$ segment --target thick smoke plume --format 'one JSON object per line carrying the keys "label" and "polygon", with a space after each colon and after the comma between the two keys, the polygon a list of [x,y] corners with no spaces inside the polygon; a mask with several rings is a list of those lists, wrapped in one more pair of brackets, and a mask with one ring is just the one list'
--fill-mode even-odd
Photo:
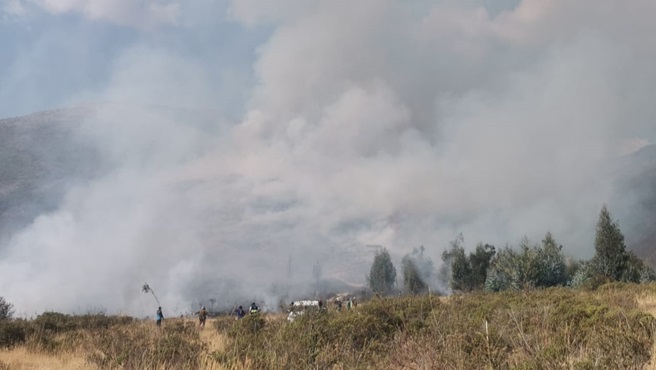
{"label": "thick smoke plume", "polygon": [[[107,86],[70,99],[121,102],[95,105],[74,139],[95,145],[102,156],[102,175],[72,187],[56,212],[42,214],[28,227],[15,233],[0,254],[0,291],[26,315],[46,309],[78,311],[95,306],[140,315],[154,310],[139,289],[144,280],[154,285],[165,309],[183,313],[194,301],[214,298],[225,307],[257,299],[272,308],[289,287],[311,282],[314,263],[321,260],[323,276],[362,284],[373,255],[371,245],[385,245],[396,259],[422,244],[434,262],[460,231],[471,244],[481,241],[498,245],[517,242],[523,235],[538,241],[548,229],[577,258],[591,255],[596,214],[613,192],[612,165],[617,158],[655,140],[653,125],[656,47],[653,1],[585,0],[524,0],[500,9],[487,1],[315,0],[233,0],[225,9],[230,21],[271,32],[259,48],[253,66],[254,84],[244,91],[242,79],[217,79],[213,67],[188,55],[144,42],[122,52],[114,61]],[[248,92],[236,120],[214,110],[231,90]],[[53,11],[79,11],[99,19],[89,2],[68,2],[68,9],[52,8],[47,0],[39,2]],[[185,6],[168,2],[164,7],[189,20]],[[132,16],[116,22],[131,25]]]}

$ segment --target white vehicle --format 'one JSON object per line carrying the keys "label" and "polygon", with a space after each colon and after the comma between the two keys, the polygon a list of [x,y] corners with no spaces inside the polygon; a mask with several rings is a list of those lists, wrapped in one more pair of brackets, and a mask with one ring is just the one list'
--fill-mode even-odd
{"label": "white vehicle", "polygon": [[301,300],[292,302],[287,320],[292,323],[298,316],[302,315],[309,309],[316,307],[317,311],[319,308],[319,300]]}

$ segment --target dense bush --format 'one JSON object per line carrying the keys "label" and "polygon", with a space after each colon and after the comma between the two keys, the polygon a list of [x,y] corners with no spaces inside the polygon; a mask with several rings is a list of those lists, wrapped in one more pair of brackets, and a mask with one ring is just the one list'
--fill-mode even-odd
{"label": "dense bush", "polygon": [[108,316],[101,314],[69,315],[56,312],[45,312],[32,321],[32,326],[36,329],[56,333],[60,333],[74,330],[89,329],[106,329],[118,325],[125,325],[130,323],[135,319],[125,316]]}
{"label": "dense bush", "polygon": [[17,345],[24,343],[26,340],[27,332],[25,323],[21,321],[11,320],[4,320],[0,322],[0,348],[10,348]]}
{"label": "dense bush", "polygon": [[26,338],[26,332],[24,323],[21,321],[11,319],[13,311],[13,305],[5,300],[3,297],[0,297],[0,348],[10,348],[14,346],[25,342]]}
{"label": "dense bush", "polygon": [[467,255],[464,249],[464,239],[461,233],[455,240],[451,242],[451,246],[449,250],[442,253],[442,259],[445,263],[446,269],[446,273],[449,285],[452,290],[464,292],[482,289],[485,284],[491,262],[496,253],[495,247],[491,245],[479,243],[474,251]]}
{"label": "dense bush", "polygon": [[430,296],[376,299],[361,305],[355,310],[340,312],[309,312],[288,324],[282,319],[271,319],[258,331],[251,330],[248,325],[239,324],[226,350],[216,352],[214,358],[227,367],[247,364],[251,368],[435,368],[517,368],[521,369],[600,368],[641,368],[649,361],[656,325],[653,317],[638,310],[635,299],[636,293],[633,286],[612,286],[602,286],[598,291],[576,291],[565,288],[516,292],[478,293],[450,297],[446,300]]}
{"label": "dense bush", "polygon": [[523,238],[518,251],[507,247],[498,252],[491,263],[485,285],[486,289],[492,291],[501,291],[509,289],[518,290],[529,288],[560,286],[566,286],[570,278],[567,273],[568,269],[565,258],[562,252],[562,247],[556,243],[551,234],[547,233],[541,245],[531,245],[527,238]]}

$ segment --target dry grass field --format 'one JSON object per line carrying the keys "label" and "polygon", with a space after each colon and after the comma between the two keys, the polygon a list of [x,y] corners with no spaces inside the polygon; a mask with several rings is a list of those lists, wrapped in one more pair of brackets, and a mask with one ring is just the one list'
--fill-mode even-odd
{"label": "dry grass field", "polygon": [[[290,324],[282,315],[250,316],[237,322],[232,316],[209,320],[205,328],[198,328],[196,320],[171,319],[160,330],[151,322],[119,317],[44,315],[33,321],[14,320],[14,329],[19,327],[26,336],[0,351],[0,369],[34,370],[39,369],[143,369],[147,370],[182,369],[543,369],[655,369],[656,285],[609,284],[592,291],[578,291],[564,288],[504,293],[477,293],[451,297],[406,297],[372,300],[350,311],[309,312]],[[0,343],[7,343],[6,333],[19,333],[5,328]]]}

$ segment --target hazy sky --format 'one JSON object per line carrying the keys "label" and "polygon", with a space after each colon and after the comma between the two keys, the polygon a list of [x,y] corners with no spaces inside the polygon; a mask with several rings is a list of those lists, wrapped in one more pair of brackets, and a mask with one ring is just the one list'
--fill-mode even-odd
{"label": "hazy sky", "polygon": [[[275,24],[270,22],[254,22],[254,17],[241,11],[251,4],[238,1],[233,4],[228,0],[157,1],[139,0],[103,0],[99,1],[57,0],[0,0],[0,110],[0,117],[10,117],[63,106],[74,102],[91,100],[111,84],[112,69],[124,54],[135,48],[153,48],[195,63],[216,90],[211,105],[235,114],[243,114],[248,93],[256,81],[252,67],[257,58],[257,51],[275,31]],[[480,3],[493,14],[515,7],[516,0],[487,0]],[[408,2],[420,14],[431,6],[432,1],[419,0]],[[262,5],[273,9],[279,6]],[[260,2],[251,2],[258,8]]]}
{"label": "hazy sky", "polygon": [[95,145],[111,168],[100,177],[72,188],[57,211],[39,216],[32,225],[13,236],[0,263],[0,291],[24,313],[46,308],[72,310],[96,305],[132,313],[151,312],[137,286],[147,279],[169,306],[181,309],[189,300],[213,295],[258,297],[275,303],[272,284],[289,284],[286,265],[292,255],[295,282],[310,279],[312,264],[321,259],[326,275],[361,284],[374,244],[389,248],[396,259],[422,244],[434,261],[460,231],[469,247],[480,241],[513,245],[524,235],[537,242],[549,229],[569,253],[589,258],[597,213],[614,191],[606,176],[609,162],[656,140],[654,95],[656,83],[655,1],[649,0],[508,0],[267,0],[0,0],[0,117],[15,116],[50,108],[102,102],[76,138]]}

